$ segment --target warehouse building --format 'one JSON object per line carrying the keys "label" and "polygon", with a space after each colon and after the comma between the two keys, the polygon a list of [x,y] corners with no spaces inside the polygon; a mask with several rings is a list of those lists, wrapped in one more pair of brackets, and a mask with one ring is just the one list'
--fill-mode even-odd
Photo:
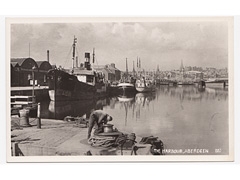
{"label": "warehouse building", "polygon": [[35,85],[39,85],[43,86],[47,85],[46,77],[48,70],[52,69],[52,68],[51,64],[47,61],[35,61],[34,59],[30,58],[11,58],[11,85],[12,87],[21,86],[29,86],[33,85],[33,78],[35,81]]}
{"label": "warehouse building", "polygon": [[104,74],[105,80],[112,83],[113,82],[119,81],[121,78],[121,72],[120,70],[116,68],[114,63],[110,63],[112,64],[103,65],[99,65],[95,66],[97,65],[93,66],[93,68],[94,70],[102,72]]}

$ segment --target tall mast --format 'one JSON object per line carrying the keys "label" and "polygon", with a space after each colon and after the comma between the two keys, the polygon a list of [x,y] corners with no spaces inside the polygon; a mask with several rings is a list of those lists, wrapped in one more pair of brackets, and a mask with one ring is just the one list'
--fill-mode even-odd
{"label": "tall mast", "polygon": [[138,64],[138,56],[137,59],[137,69],[139,65]]}
{"label": "tall mast", "polygon": [[133,70],[135,73],[135,62],[133,60]]}
{"label": "tall mast", "polygon": [[137,59],[137,67],[136,72],[137,70],[137,77],[139,72],[139,67],[138,56]]}
{"label": "tall mast", "polygon": [[29,44],[29,59],[30,57],[30,42]]}
{"label": "tall mast", "polygon": [[126,73],[128,76],[128,69],[127,58],[126,59]]}
{"label": "tall mast", "polygon": [[139,67],[141,70],[141,65],[140,56],[139,59]]}
{"label": "tall mast", "polygon": [[72,68],[74,68],[75,54],[76,49],[77,37],[76,39],[74,35],[73,48],[73,52],[72,56],[73,54],[72,59]]}
{"label": "tall mast", "polygon": [[78,56],[76,56],[76,68],[78,68]]}
{"label": "tall mast", "polygon": [[93,64],[95,61],[95,48],[93,48]]}
{"label": "tall mast", "polygon": [[133,60],[133,74],[135,77],[135,64]]}

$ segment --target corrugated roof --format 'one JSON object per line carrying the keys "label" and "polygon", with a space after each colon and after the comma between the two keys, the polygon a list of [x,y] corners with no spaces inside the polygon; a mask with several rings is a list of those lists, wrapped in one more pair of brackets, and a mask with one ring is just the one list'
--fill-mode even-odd
{"label": "corrugated roof", "polygon": [[[53,68],[52,65],[48,61],[36,61],[37,64],[39,69],[45,69],[46,70],[46,64],[48,66],[48,69],[52,69]],[[44,64],[45,64],[45,65]],[[43,66],[44,65],[44,66]]]}
{"label": "corrugated roof", "polygon": [[23,62],[27,59],[29,58],[11,58],[11,63],[17,63],[21,66]]}
{"label": "corrugated roof", "polygon": [[11,62],[11,65],[14,67],[19,66],[18,62]]}
{"label": "corrugated roof", "polygon": [[46,62],[44,61],[34,61],[37,63],[38,67],[40,67],[42,63]]}
{"label": "corrugated roof", "polygon": [[23,66],[21,65],[27,60],[33,61],[33,62],[37,67],[38,69],[38,65],[34,59],[30,58],[11,58],[11,63],[18,63],[19,66]]}

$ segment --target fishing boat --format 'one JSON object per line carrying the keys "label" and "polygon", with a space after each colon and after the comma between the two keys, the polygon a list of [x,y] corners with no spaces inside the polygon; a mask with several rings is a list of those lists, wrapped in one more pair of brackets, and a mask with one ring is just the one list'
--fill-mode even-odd
{"label": "fishing boat", "polygon": [[[91,68],[90,57],[90,53],[85,53],[85,62],[78,68],[78,60],[75,55],[76,49],[77,38],[74,37],[74,39],[72,47],[73,51],[72,56],[72,69],[67,70],[62,68],[55,69],[49,70],[47,75],[49,90],[49,96],[52,101],[59,101],[80,100],[91,99],[95,98],[99,96],[103,96],[106,92],[107,87],[104,81],[102,73],[95,71]],[[94,58],[95,54],[93,49],[93,64],[94,62]]]}
{"label": "fishing boat", "polygon": [[134,84],[130,82],[122,82],[117,85],[118,88],[118,92],[128,93],[132,93],[136,92],[136,90]]}
{"label": "fishing boat", "polygon": [[207,87],[224,87],[228,86],[228,78],[210,78],[205,81]]}
{"label": "fishing boat", "polygon": [[137,91],[140,92],[152,92],[156,90],[156,86],[154,82],[151,80],[145,79],[144,77],[136,81],[136,85],[135,86]]}
{"label": "fishing boat", "polygon": [[113,82],[110,84],[108,84],[107,90],[109,95],[115,95],[120,93],[118,85],[118,82]]}
{"label": "fishing boat", "polygon": [[118,92],[123,93],[123,94],[126,93],[132,93],[136,92],[135,83],[135,79],[128,74],[128,69],[127,58],[126,60],[126,72],[125,76],[117,86],[118,88]]}

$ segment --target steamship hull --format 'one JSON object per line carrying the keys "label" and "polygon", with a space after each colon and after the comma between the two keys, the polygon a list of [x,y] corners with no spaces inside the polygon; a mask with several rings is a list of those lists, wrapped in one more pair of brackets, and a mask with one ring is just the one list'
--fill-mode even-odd
{"label": "steamship hull", "polygon": [[62,70],[55,69],[49,71],[48,74],[47,79],[48,77],[49,95],[51,101],[64,101],[81,100],[92,99],[96,97],[97,90],[95,86],[79,81],[75,75],[72,75]]}

